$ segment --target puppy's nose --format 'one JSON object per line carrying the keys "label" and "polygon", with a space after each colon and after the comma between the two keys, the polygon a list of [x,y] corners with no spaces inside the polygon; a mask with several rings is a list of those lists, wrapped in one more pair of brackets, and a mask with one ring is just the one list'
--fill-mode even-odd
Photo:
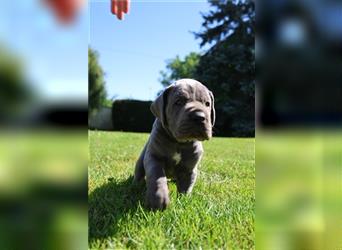
{"label": "puppy's nose", "polygon": [[191,114],[191,119],[196,122],[201,122],[205,121],[206,118],[204,112],[201,112],[197,111],[192,113]]}

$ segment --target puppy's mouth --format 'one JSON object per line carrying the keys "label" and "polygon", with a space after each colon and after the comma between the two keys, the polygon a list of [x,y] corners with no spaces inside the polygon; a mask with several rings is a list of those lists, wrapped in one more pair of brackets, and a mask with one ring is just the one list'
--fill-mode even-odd
{"label": "puppy's mouth", "polygon": [[177,141],[182,142],[187,142],[196,141],[194,140],[202,141],[209,140],[212,136],[212,132],[211,128],[206,128],[205,126],[197,127],[192,127],[194,126],[189,127],[181,126],[178,131],[176,131],[175,137]]}

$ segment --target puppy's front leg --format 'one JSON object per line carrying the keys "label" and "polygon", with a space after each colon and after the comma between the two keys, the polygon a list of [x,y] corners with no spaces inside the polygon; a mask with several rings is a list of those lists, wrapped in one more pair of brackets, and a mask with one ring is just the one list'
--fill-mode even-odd
{"label": "puppy's front leg", "polygon": [[154,159],[153,157],[149,157],[145,162],[146,181],[147,187],[146,202],[148,207],[154,210],[157,209],[165,209],[170,202],[169,197],[169,192],[167,184],[167,180],[163,166],[164,163],[160,160]]}
{"label": "puppy's front leg", "polygon": [[176,176],[176,180],[177,190],[179,193],[184,193],[188,194],[191,193],[197,177],[197,166],[189,172],[187,171],[179,171]]}

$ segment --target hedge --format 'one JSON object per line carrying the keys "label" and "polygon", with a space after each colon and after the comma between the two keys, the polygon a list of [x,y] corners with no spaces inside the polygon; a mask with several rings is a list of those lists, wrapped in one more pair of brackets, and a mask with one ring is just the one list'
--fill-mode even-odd
{"label": "hedge", "polygon": [[112,113],[113,129],[119,131],[144,132],[150,132],[155,118],[150,110],[151,101],[127,100],[114,100],[112,108]]}

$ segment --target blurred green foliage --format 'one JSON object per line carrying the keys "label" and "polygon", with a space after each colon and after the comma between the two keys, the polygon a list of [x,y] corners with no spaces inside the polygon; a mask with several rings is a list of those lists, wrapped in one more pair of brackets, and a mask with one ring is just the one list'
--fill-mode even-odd
{"label": "blurred green foliage", "polygon": [[6,47],[0,44],[0,107],[0,122],[8,121],[17,115],[29,100],[33,97],[33,93],[30,86],[25,74],[21,60]]}

